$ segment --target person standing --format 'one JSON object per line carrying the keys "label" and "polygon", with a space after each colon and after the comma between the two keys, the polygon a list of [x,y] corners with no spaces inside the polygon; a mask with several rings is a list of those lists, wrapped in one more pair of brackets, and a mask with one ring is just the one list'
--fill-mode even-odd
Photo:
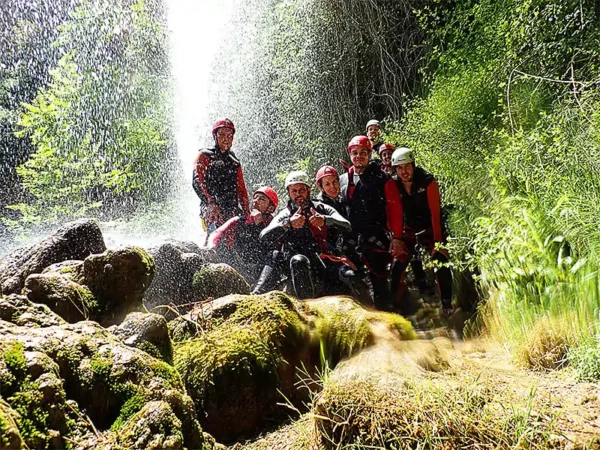
{"label": "person standing", "polygon": [[226,118],[215,122],[212,128],[212,134],[216,145],[211,148],[201,149],[195,159],[195,166],[193,174],[193,187],[200,200],[201,216],[205,222],[210,232],[234,216],[249,216],[249,207],[248,194],[245,184],[241,165],[231,148],[235,132],[235,127],[232,121]]}
{"label": "person standing", "polygon": [[364,263],[368,269],[374,293],[375,307],[384,310],[391,308],[391,294],[388,281],[390,265],[393,257],[398,258],[407,251],[402,239],[403,220],[402,205],[396,184],[392,178],[380,169],[380,165],[371,160],[372,152],[370,140],[365,136],[356,136],[349,142],[347,149],[352,165],[347,172],[340,177],[341,193],[346,209],[347,216],[352,226],[352,238],[347,240],[349,246],[356,247],[360,253],[360,261],[356,258],[355,265]]}
{"label": "person standing", "polygon": [[395,151],[395,147],[391,144],[384,143],[386,144],[381,145],[379,149],[379,154],[381,162],[381,168],[384,172],[393,177],[394,175],[393,170],[391,164],[391,154]]}
{"label": "person standing", "polygon": [[374,120],[369,120],[366,126],[366,135],[369,139],[371,146],[372,151],[377,155],[379,155],[380,147],[384,144],[381,140],[380,133],[380,121],[372,119]]}
{"label": "person standing", "polygon": [[442,224],[439,187],[434,176],[416,165],[413,153],[410,149],[404,147],[396,150],[392,156],[392,165],[397,175],[397,183],[401,198],[404,217],[403,239],[407,246],[408,252],[395,260],[392,270],[392,289],[395,295],[399,295],[401,291],[401,281],[409,260],[416,249],[417,242],[427,249],[432,260],[436,262],[434,270],[441,298],[442,313],[447,317],[455,311],[452,305],[452,274],[448,266],[449,258],[449,253],[443,246],[445,242]]}

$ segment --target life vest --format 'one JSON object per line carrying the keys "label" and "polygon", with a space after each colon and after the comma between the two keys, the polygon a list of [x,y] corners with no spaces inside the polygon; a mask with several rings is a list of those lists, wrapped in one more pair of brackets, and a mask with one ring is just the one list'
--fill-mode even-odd
{"label": "life vest", "polygon": [[206,174],[204,180],[204,186],[213,198],[216,204],[223,210],[234,210],[238,208],[238,193],[239,189],[238,182],[238,171],[241,165],[240,162],[232,151],[222,152],[215,148],[199,150],[202,154],[209,158],[210,162],[206,169]]}
{"label": "life vest", "polygon": [[352,225],[353,231],[366,235],[378,235],[387,228],[387,219],[385,189],[385,185],[390,179],[389,175],[383,172],[377,164],[371,162],[360,176],[359,181],[355,184],[353,180],[354,171],[354,167],[340,177],[341,194],[346,206],[346,210],[345,215]]}
{"label": "life vest", "polygon": [[411,187],[411,194],[407,192],[401,180],[396,180],[399,192],[402,200],[404,223],[404,227],[416,231],[418,231],[432,227],[432,220],[431,213],[428,201],[427,190],[428,186],[434,179],[433,175],[418,167],[414,167],[413,180]]}

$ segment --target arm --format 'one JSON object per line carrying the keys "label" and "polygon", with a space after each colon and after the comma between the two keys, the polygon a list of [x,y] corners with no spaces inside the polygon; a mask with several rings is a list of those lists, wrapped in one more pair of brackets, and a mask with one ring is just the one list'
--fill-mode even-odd
{"label": "arm", "polygon": [[334,208],[326,204],[322,204],[320,209],[322,210],[322,214],[325,220],[325,225],[328,227],[336,228],[343,231],[351,231],[351,226],[350,222],[346,219]]}
{"label": "arm", "polygon": [[284,208],[269,224],[268,226],[263,229],[260,235],[260,239],[270,242],[275,242],[288,232],[290,228],[289,223],[290,216],[290,212],[288,208]]}
{"label": "arm", "polygon": [[242,169],[240,164],[237,171],[238,199],[239,203],[241,206],[243,211],[246,216],[250,214],[248,194],[243,175]]}
{"label": "arm", "polygon": [[431,214],[432,225],[434,242],[442,242],[443,238],[441,222],[441,216],[440,197],[439,188],[437,183],[435,179],[427,186],[427,198],[428,204]]}
{"label": "arm", "polygon": [[221,244],[226,246],[230,248],[234,248],[237,225],[241,217],[237,216],[230,219],[218,228],[212,233],[210,237],[209,248],[215,248]]}
{"label": "arm", "polygon": [[204,184],[207,169],[210,163],[210,158],[201,152],[199,152],[195,159],[195,173],[194,180],[196,185],[195,190],[198,196],[203,203],[210,203],[214,201],[214,200],[206,188]]}
{"label": "arm", "polygon": [[401,199],[396,183],[393,179],[389,179],[384,186],[384,193],[386,201],[387,226],[393,237],[393,239],[401,239],[403,234],[403,212]]}

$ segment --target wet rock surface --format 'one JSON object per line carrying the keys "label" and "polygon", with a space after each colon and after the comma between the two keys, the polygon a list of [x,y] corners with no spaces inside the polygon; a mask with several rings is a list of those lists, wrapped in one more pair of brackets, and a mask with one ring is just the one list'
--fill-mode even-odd
{"label": "wet rock surface", "polygon": [[173,348],[169,333],[167,322],[163,316],[156,314],[135,312],[127,315],[124,321],[117,326],[110,327],[110,331],[127,345],[143,350],[156,358],[160,359],[172,365]]}
{"label": "wet rock surface", "polygon": [[[171,304],[178,305],[194,301],[194,297],[192,283],[194,275],[204,265],[209,262],[213,262],[214,253],[191,242],[168,241],[158,246],[148,249],[148,253],[154,258],[156,269],[156,274],[144,298],[145,305],[149,310],[158,306]],[[160,307],[156,312],[165,313]]]}
{"label": "wet rock surface", "polygon": [[102,234],[98,224],[95,220],[82,219],[64,225],[53,234],[42,241],[31,246],[18,249],[4,258],[0,262],[0,293],[5,295],[20,292],[28,276],[35,273],[40,273],[47,267],[53,264],[68,260],[82,260],[91,254],[104,252],[106,248]]}

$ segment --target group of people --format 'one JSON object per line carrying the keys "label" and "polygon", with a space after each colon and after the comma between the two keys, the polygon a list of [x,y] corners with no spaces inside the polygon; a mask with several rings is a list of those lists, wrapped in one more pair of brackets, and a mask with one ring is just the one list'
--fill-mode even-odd
{"label": "group of people", "polygon": [[[296,296],[301,299],[339,293],[346,293],[362,297],[371,295],[376,308],[386,310],[402,303],[404,274],[415,253],[424,247],[435,262],[435,273],[444,315],[452,314],[452,279],[442,223],[439,189],[435,177],[416,165],[413,152],[381,141],[378,121],[372,120],[367,123],[366,134],[353,137],[346,147],[351,164],[345,163],[346,172],[340,175],[332,165],[325,165],[318,170],[314,182],[304,171],[292,171],[285,178],[285,188],[289,201],[278,213],[279,197],[272,187],[264,186],[254,190],[250,204],[240,162],[231,150],[236,128],[230,119],[222,119],[213,124],[214,147],[200,150],[195,161],[193,186],[201,202],[201,217],[210,233],[209,245],[221,253],[222,257],[253,282],[253,293],[258,294],[277,288],[282,279],[288,279]],[[425,275],[419,263],[411,266],[418,281],[423,282]],[[319,189],[317,195],[313,195],[313,184]]]}

